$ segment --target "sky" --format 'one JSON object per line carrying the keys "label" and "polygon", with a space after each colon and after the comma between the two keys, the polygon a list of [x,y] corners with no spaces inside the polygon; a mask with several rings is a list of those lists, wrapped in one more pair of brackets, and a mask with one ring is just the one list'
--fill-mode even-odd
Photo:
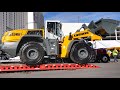
{"label": "sky", "polygon": [[45,12],[43,13],[44,17],[44,20],[59,20],[63,23],[89,23],[93,20],[94,21],[96,21],[102,18],[106,19],[110,18],[108,19],[120,20],[120,12]]}

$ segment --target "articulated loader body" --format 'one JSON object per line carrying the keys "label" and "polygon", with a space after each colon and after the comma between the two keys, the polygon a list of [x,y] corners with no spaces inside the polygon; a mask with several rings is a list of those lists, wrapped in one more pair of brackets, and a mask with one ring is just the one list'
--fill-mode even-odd
{"label": "articulated loader body", "polygon": [[[62,29],[61,31],[62,24],[58,21],[53,21],[50,20],[46,21],[45,29],[41,29],[39,30],[35,29],[33,30],[27,29],[17,30],[13,30],[6,32],[2,38],[2,45],[1,50],[7,53],[12,57],[20,56],[21,62],[28,65],[35,65],[44,63],[44,57],[47,56],[49,60],[57,60],[58,62],[61,60],[68,59],[65,61],[71,61],[75,63],[77,63],[84,64],[89,62],[89,60],[93,58],[92,55],[96,55],[93,53],[95,53],[93,49],[86,43],[89,43],[84,41],[86,40],[79,38],[75,38],[75,34],[71,34],[67,36],[63,36]],[[90,51],[93,50],[93,52]],[[95,59],[95,56],[94,57]]]}
{"label": "articulated loader body", "polygon": [[3,35],[2,39],[2,43],[1,50],[7,53],[12,57],[20,56],[20,59],[22,63],[29,65],[35,65],[45,63],[45,56],[47,56],[48,60],[47,63],[49,63],[48,61],[51,60],[56,62],[58,61],[59,63],[62,59],[62,61],[71,62],[82,64],[85,64],[90,62],[91,61],[95,61],[96,59],[96,54],[95,50],[91,47],[89,40],[101,40],[102,38],[102,37],[92,32],[91,31],[89,28],[84,25],[83,24],[84,31],[77,30],[74,34],[70,33],[68,36],[64,36],[61,29],[62,25],[60,21],[57,21],[47,20],[45,24],[45,25],[44,29],[39,29],[41,30],[35,29],[28,29],[14,30],[8,31]]}

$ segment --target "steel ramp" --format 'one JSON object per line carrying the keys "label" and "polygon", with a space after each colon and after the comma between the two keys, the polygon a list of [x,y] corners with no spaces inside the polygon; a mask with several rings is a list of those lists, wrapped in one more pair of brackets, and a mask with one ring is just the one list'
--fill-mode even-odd
{"label": "steel ramp", "polygon": [[99,68],[101,67],[91,64],[85,64],[83,65],[71,63],[67,64],[69,63],[65,63],[61,64],[62,63],[58,64],[60,63],[56,64],[44,64],[36,66],[29,66],[22,64],[6,64],[8,65],[4,64],[1,64],[0,67],[0,72],[8,72],[23,71],[40,71],[55,70],[64,70],[79,69],[84,69],[95,68]]}

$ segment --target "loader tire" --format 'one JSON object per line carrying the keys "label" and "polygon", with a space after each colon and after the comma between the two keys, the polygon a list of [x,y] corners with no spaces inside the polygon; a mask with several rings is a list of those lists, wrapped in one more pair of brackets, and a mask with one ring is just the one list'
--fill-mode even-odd
{"label": "loader tire", "polygon": [[96,60],[96,54],[94,50],[93,49],[89,49],[90,53],[89,63],[90,61],[90,63],[94,63]]}
{"label": "loader tire", "polygon": [[41,64],[44,58],[44,49],[43,48],[39,43],[35,42],[29,42],[25,44],[24,44],[20,50],[20,59],[22,62],[23,63],[27,65],[36,65]]}
{"label": "loader tire", "polygon": [[71,49],[70,54],[70,59],[75,63],[82,64],[86,64],[90,62],[89,60],[91,59],[90,47],[85,43],[76,43],[76,45],[75,43]]}
{"label": "loader tire", "polygon": [[91,46],[87,49],[90,51],[90,57],[89,60],[90,58],[89,62],[92,63],[96,61],[96,52],[94,48],[93,47],[92,43],[91,42],[87,42],[86,46],[87,44],[88,46],[86,47]]}

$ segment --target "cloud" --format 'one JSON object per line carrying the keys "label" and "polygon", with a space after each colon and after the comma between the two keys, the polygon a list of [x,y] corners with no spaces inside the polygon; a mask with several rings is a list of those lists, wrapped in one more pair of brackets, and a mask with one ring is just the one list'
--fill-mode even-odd
{"label": "cloud", "polygon": [[71,23],[75,22],[73,23],[77,22],[75,23],[79,22],[84,23],[88,23],[93,20],[95,21],[100,19],[103,18],[109,18],[117,20],[120,20],[120,12],[58,12],[53,16],[54,15],[50,15],[50,17],[48,17],[49,15],[48,14],[50,13],[49,12],[44,15],[48,15],[47,17],[47,18],[44,19],[55,20],[60,20],[62,22],[73,22]]}

